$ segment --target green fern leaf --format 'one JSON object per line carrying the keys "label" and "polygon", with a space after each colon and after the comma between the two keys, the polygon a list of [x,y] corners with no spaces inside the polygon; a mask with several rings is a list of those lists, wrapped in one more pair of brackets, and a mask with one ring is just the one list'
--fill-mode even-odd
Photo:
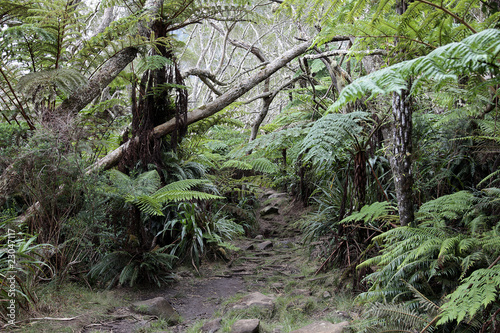
{"label": "green fern leaf", "polygon": [[398,220],[398,216],[394,214],[397,210],[395,206],[389,202],[385,201],[386,202],[376,202],[370,205],[363,206],[359,212],[356,212],[349,216],[343,219],[340,223],[346,223],[358,221],[362,221],[366,224],[370,224],[377,221],[394,221],[394,222]]}
{"label": "green fern leaf", "polygon": [[259,158],[251,160],[250,159],[249,163],[252,167],[252,169],[258,172],[266,173],[270,174],[276,172],[277,172],[278,168],[276,164],[273,163],[266,158]]}
{"label": "green fern leaf", "polygon": [[34,99],[42,93],[43,97],[50,94],[57,93],[64,97],[67,96],[79,88],[87,83],[87,79],[79,72],[75,70],[59,68],[54,70],[49,70],[31,73],[24,75],[19,81],[16,88],[26,94],[31,94],[32,98]]}
{"label": "green fern leaf", "polygon": [[232,159],[234,160],[229,160],[224,163],[223,164],[221,168],[223,169],[226,168],[230,168],[242,170],[252,170],[253,168],[254,167],[250,164],[242,161],[236,160]]}
{"label": "green fern leaf", "polygon": [[465,279],[455,291],[447,297],[447,302],[442,306],[442,310],[437,326],[442,325],[452,321],[461,322],[466,319],[472,318],[477,314],[479,310],[483,309],[491,303],[496,301],[500,290],[500,264],[488,269],[479,269],[473,272],[469,277]]}
{"label": "green fern leaf", "polygon": [[304,154],[304,160],[316,163],[321,163],[327,161],[331,161],[335,159],[335,153],[341,151],[341,148],[345,148],[349,143],[353,142],[353,138],[360,134],[362,130],[359,122],[369,120],[369,113],[357,111],[347,114],[329,114],[316,121],[310,130],[308,135],[304,138],[301,145],[300,154]]}

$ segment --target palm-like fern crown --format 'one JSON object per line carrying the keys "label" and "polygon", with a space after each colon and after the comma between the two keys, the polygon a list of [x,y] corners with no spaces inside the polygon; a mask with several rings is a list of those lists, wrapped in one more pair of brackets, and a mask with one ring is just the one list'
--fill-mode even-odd
{"label": "palm-like fern crown", "polygon": [[[363,0],[336,0],[332,1],[316,0],[309,2],[294,0],[287,0],[279,7],[282,12],[299,17],[311,24],[320,24],[323,28],[318,38],[318,43],[328,43],[334,36],[345,35],[360,37],[352,49],[366,50],[369,44],[371,49],[378,47],[389,50],[392,54],[392,61],[400,61],[402,57],[412,57],[425,54],[434,48],[439,47],[448,43],[458,41],[478,31],[490,28],[496,28],[500,17],[499,13],[492,10],[488,14],[488,8],[480,1],[476,0],[444,1],[428,0],[424,1],[420,0],[407,3],[407,8],[401,13],[397,13],[395,9],[402,4],[398,1],[390,0],[375,2]],[[398,44],[393,43],[395,37],[398,38]]]}
{"label": "palm-like fern crown", "polygon": [[162,209],[166,203],[184,201],[195,199],[224,199],[222,197],[204,192],[193,190],[195,186],[206,185],[209,181],[202,179],[185,179],[176,181],[161,187],[161,180],[158,172],[154,170],[142,173],[135,177],[131,177],[117,170],[112,169],[108,172],[111,185],[107,185],[103,187],[104,192],[107,196],[111,196],[123,200],[128,203],[135,205],[143,212],[148,215],[163,215]]}
{"label": "palm-like fern crown", "polygon": [[375,97],[380,94],[397,93],[404,89],[408,89],[408,82],[409,78],[415,78],[412,85],[412,91],[418,89],[425,83],[434,82],[436,90],[448,83],[456,81],[459,75],[464,74],[470,76],[478,75],[484,77],[491,84],[496,84],[498,80],[495,75],[497,69],[493,65],[499,56],[500,46],[500,31],[496,29],[488,29],[466,38],[460,42],[452,43],[439,48],[425,56],[396,64],[358,79],[344,89],[335,103],[330,107],[331,111],[337,110],[346,104],[365,96]]}

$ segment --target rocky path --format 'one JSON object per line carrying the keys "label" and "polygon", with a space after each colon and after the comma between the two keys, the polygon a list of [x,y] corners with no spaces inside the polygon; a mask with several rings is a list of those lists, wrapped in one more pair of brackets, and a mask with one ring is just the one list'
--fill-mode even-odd
{"label": "rocky path", "polygon": [[[328,309],[328,299],[332,296],[327,290],[319,289],[314,290],[308,287],[308,281],[315,281],[308,272],[308,262],[301,240],[300,232],[292,224],[306,211],[301,205],[290,201],[287,195],[270,190],[263,193],[260,199],[261,205],[257,215],[258,233],[255,237],[239,239],[233,243],[240,248],[227,262],[205,263],[200,269],[200,275],[188,269],[177,272],[179,281],[165,289],[144,293],[139,298],[147,302],[116,309],[111,315],[117,319],[105,323],[89,325],[82,331],[86,333],[97,332],[230,332],[238,333],[255,332],[267,333],[290,332],[286,325],[280,325],[277,315],[283,312],[307,312],[308,305],[321,303],[324,308],[311,315],[312,325],[292,332],[330,333],[341,332],[343,326],[348,325],[344,318],[338,317],[339,324],[333,324],[328,321],[313,321],[324,317],[326,312],[336,314],[335,309]],[[155,329],[156,318],[168,318],[171,326]]]}

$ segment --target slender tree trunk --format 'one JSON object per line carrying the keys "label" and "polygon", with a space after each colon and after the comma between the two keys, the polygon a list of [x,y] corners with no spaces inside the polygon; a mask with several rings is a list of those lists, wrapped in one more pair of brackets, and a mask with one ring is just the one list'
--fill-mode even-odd
{"label": "slender tree trunk", "polygon": [[355,153],[354,159],[354,186],[356,194],[356,209],[359,210],[365,205],[366,197],[366,193],[367,175],[366,171],[367,159],[366,150],[360,150]]}
{"label": "slender tree trunk", "polygon": [[[257,118],[252,126],[250,138],[249,142],[250,141],[252,141],[256,139],[260,126],[264,120],[267,115],[269,111],[270,106],[274,98],[274,96],[269,96],[267,97],[263,97],[261,110]],[[268,91],[269,86],[268,85],[268,80],[266,80],[266,83],[267,87],[266,91]]]}
{"label": "slender tree trunk", "polygon": [[392,156],[390,160],[393,174],[396,194],[397,199],[401,225],[404,226],[412,224],[414,220],[412,186],[413,188],[412,163],[412,110],[408,91],[404,90],[400,94],[394,93],[393,95],[392,108],[394,120],[393,129],[393,147]]}
{"label": "slender tree trunk", "polygon": [[[413,224],[414,219],[413,204],[413,194],[412,189],[413,185],[412,166],[412,109],[410,96],[408,90],[402,90],[400,94],[393,93],[392,107],[393,119],[393,131],[392,156],[390,160],[392,172],[393,172],[395,188],[401,225],[404,226]],[[407,9],[407,4],[406,0],[400,0],[396,7],[396,13],[401,16]]]}

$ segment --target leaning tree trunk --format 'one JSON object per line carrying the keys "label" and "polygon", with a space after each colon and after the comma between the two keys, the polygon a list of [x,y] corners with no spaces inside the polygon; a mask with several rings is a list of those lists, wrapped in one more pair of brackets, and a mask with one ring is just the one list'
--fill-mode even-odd
{"label": "leaning tree trunk", "polygon": [[[311,40],[300,44],[282,54],[282,56],[272,61],[264,68],[224,93],[213,101],[188,112],[186,120],[187,125],[191,124],[215,114],[235,101],[240,97],[283,67],[295,58],[307,51],[311,44]],[[108,154],[88,169],[88,173],[111,168],[117,164],[128,150],[131,142],[135,140],[140,141],[135,137]],[[176,120],[172,119],[154,128],[153,133],[154,137],[161,137],[167,135],[176,129]]]}
{"label": "leaning tree trunk", "polygon": [[393,147],[392,156],[390,160],[393,174],[396,194],[397,199],[401,225],[403,226],[410,225],[414,219],[412,185],[413,187],[412,164],[412,111],[408,91],[404,90],[400,94],[394,93],[393,95],[392,108],[394,120],[393,129]]}

